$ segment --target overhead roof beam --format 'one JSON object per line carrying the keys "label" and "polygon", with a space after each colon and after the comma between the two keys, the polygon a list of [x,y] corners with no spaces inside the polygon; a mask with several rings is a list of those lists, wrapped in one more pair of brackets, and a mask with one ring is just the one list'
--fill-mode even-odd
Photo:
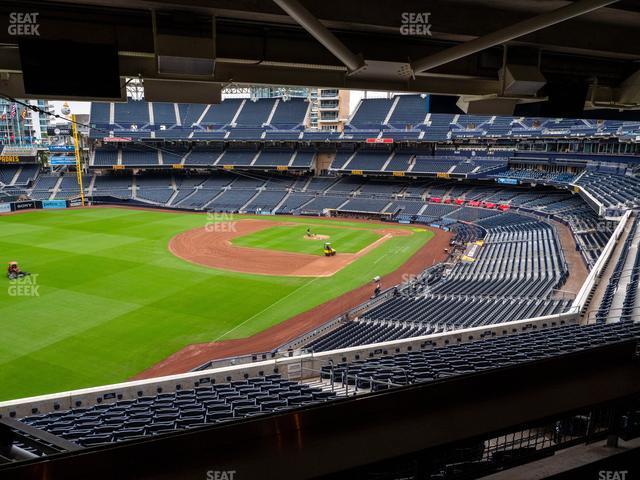
{"label": "overhead roof beam", "polygon": [[364,60],[360,56],[353,53],[331,32],[301,4],[296,0],[273,0],[279,6],[292,18],[309,33],[324,46],[347,67],[350,73],[357,71],[365,66]]}
{"label": "overhead roof beam", "polygon": [[572,4],[525,20],[481,37],[441,51],[437,53],[411,62],[411,67],[414,74],[424,72],[458,59],[504,43],[514,39],[593,11],[617,2],[619,0],[579,0]]}

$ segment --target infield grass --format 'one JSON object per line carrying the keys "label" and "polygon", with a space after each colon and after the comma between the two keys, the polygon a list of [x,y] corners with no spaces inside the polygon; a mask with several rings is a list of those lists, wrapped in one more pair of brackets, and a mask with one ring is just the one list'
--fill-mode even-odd
{"label": "infield grass", "polygon": [[[233,239],[232,243],[237,246],[268,249],[300,253],[316,255],[323,255],[323,247],[325,242],[330,242],[339,253],[356,253],[383,236],[369,229],[360,229],[352,227],[335,227],[322,225],[318,226],[292,225],[294,226],[275,226]],[[318,237],[307,237],[307,227],[311,233]],[[320,237],[327,237],[326,240]]]}
{"label": "infield grass", "polygon": [[[225,272],[191,264],[172,255],[167,248],[169,240],[178,233],[205,225],[208,220],[205,214],[148,211],[113,208],[86,209],[32,212],[0,217],[0,261],[18,260],[24,270],[32,272],[33,287],[16,296],[10,282],[4,278],[5,286],[0,288],[0,400],[29,396],[123,381],[160,361],[189,344],[247,337],[368,282],[374,275],[383,275],[396,269],[432,237],[431,232],[414,230],[414,235],[392,237],[330,278],[276,277]],[[298,222],[304,231],[309,223],[319,228],[345,226],[374,231],[379,225],[331,220],[287,218],[287,222]]]}

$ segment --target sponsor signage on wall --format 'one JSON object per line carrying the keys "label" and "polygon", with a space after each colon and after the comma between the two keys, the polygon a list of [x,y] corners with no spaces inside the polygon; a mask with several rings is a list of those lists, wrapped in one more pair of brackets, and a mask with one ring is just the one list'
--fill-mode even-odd
{"label": "sponsor signage on wall", "polygon": [[10,155],[6,155],[2,154],[4,155],[0,155],[0,164],[6,164],[29,163],[36,163],[36,156],[28,156]]}
{"label": "sponsor signage on wall", "polygon": [[54,155],[49,158],[49,164],[53,166],[60,165],[74,165],[76,164],[76,160],[74,156],[68,156]]}
{"label": "sponsor signage on wall", "polygon": [[131,142],[133,138],[129,137],[104,137],[103,140],[105,142]]}
{"label": "sponsor signage on wall", "polygon": [[504,178],[500,177],[502,178],[497,178],[497,183],[501,184],[512,185],[518,185],[519,182],[518,179],[510,178]]}
{"label": "sponsor signage on wall", "polygon": [[63,153],[66,152],[74,152],[75,150],[74,146],[72,145],[50,145],[47,149],[51,152]]}
{"label": "sponsor signage on wall", "polygon": [[0,152],[0,156],[9,156],[30,157],[34,157],[37,155],[37,151],[35,147],[15,146],[4,146]]}
{"label": "sponsor signage on wall", "polygon": [[36,208],[36,202],[34,201],[22,201],[18,202],[14,202],[13,205],[14,211],[19,211],[28,209],[32,209]]}
{"label": "sponsor signage on wall", "polygon": [[0,203],[0,213],[6,213],[11,212],[11,204],[7,203]]}
{"label": "sponsor signage on wall", "polygon": [[57,126],[55,127],[48,127],[47,130],[47,134],[50,136],[71,136],[72,134],[72,128],[69,126]]}
{"label": "sponsor signage on wall", "polygon": [[66,208],[67,204],[66,200],[43,200],[42,203],[42,208],[45,209],[55,209]]}

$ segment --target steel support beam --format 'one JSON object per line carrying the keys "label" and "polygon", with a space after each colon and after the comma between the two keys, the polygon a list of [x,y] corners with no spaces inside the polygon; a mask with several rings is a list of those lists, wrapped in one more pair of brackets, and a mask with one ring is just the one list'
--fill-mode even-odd
{"label": "steel support beam", "polygon": [[444,50],[435,54],[411,62],[411,67],[414,73],[424,72],[453,61],[509,41],[590,12],[617,2],[619,0],[580,0],[568,6],[530,18],[471,41]]}
{"label": "steel support beam", "polygon": [[301,26],[340,60],[349,70],[349,72],[355,72],[365,66],[364,60],[359,56],[353,53],[331,32],[301,4],[296,0],[273,0],[279,6],[292,18]]}

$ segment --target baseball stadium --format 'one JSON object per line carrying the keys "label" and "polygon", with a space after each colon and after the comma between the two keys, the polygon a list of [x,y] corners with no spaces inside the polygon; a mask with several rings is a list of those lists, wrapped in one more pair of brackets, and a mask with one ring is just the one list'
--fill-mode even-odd
{"label": "baseball stadium", "polygon": [[[288,0],[137,2],[70,0],[30,1],[0,4],[5,23],[0,48],[0,260],[7,270],[0,293],[0,479],[255,479],[615,479],[640,479],[640,114],[640,41],[640,7],[635,2],[600,0],[498,2],[462,0],[368,4]],[[74,52],[78,67],[69,72],[51,53]]]}

